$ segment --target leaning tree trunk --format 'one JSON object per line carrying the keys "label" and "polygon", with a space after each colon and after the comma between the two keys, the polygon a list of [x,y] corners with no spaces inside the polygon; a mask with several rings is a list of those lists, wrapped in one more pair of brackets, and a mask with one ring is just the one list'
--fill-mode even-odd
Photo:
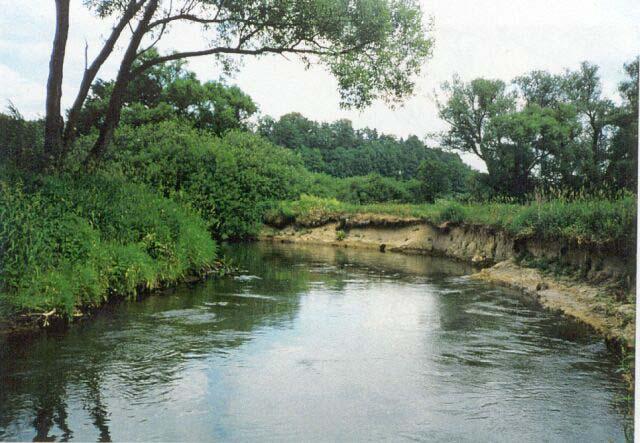
{"label": "leaning tree trunk", "polygon": [[151,0],[147,6],[143,16],[133,33],[132,37],[122,60],[110,98],[104,121],[100,129],[98,138],[87,158],[84,165],[90,168],[94,167],[106,151],[113,137],[114,132],[119,122],[127,87],[132,78],[131,69],[136,58],[138,49],[143,38],[148,29],[148,25],[157,9],[158,5],[158,0]]}
{"label": "leaning tree trunk", "polygon": [[56,27],[49,68],[49,74],[47,86],[45,126],[44,149],[44,156],[41,167],[55,164],[59,159],[62,143],[62,134],[64,123],[61,113],[61,104],[63,71],[64,61],[69,24],[69,6],[70,0],[56,0]]}
{"label": "leaning tree trunk", "polygon": [[76,128],[82,107],[89,93],[92,84],[99,70],[112,52],[119,37],[127,25],[144,4],[144,0],[130,0],[129,4],[123,15],[112,31],[109,37],[105,42],[100,52],[90,66],[85,67],[83,78],[78,93],[74,102],[68,113],[67,121],[62,140],[63,144],[63,153],[68,151],[76,136]]}

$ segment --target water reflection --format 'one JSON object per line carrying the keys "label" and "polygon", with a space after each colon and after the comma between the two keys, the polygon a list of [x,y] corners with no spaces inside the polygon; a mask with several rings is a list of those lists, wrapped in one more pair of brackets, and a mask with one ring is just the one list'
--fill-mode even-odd
{"label": "water reflection", "polygon": [[468,266],[442,259],[335,248],[256,244],[230,246],[227,252],[243,270],[242,275],[179,288],[137,303],[111,305],[91,321],[63,333],[4,339],[0,351],[0,440],[199,440],[342,440],[349,439],[486,440],[573,440],[586,437],[620,440],[626,419],[615,407],[615,396],[625,392],[602,343],[585,329],[561,317],[543,311],[526,297],[467,279]]}

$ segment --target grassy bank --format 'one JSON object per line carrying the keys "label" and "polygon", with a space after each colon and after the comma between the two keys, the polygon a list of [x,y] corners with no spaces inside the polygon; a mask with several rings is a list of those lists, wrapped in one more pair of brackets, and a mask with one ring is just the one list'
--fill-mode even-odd
{"label": "grassy bank", "polygon": [[55,312],[56,316],[68,318],[84,308],[100,305],[112,297],[135,297],[140,291],[156,288],[212,269],[216,259],[216,244],[209,235],[206,224],[190,210],[144,186],[102,174],[77,178],[70,176],[51,176],[41,177],[3,172],[0,179],[0,299],[4,314],[12,317]]}
{"label": "grassy bank", "polygon": [[[157,124],[119,127],[111,152],[95,173],[89,174],[81,167],[83,154],[95,135],[85,136],[79,140],[62,173],[37,175],[18,164],[0,167],[0,315],[6,318],[42,318],[43,314],[54,312],[56,316],[67,318],[114,298],[134,297],[141,292],[174,283],[211,270],[217,259],[215,239],[249,239],[260,231],[264,211],[273,205],[273,201],[298,197],[306,171],[296,155],[248,132],[231,131],[220,137],[193,128],[183,122],[168,121]],[[0,153],[7,148],[0,143]]]}
{"label": "grassy bank", "polygon": [[440,224],[446,222],[480,225],[501,229],[517,237],[535,237],[547,239],[572,241],[581,244],[616,247],[625,253],[634,254],[635,248],[637,199],[634,195],[624,194],[615,199],[591,198],[571,200],[557,199],[524,205],[501,203],[476,203],[464,204],[447,201],[438,201],[433,204],[381,204],[359,205],[344,203],[334,199],[325,199],[303,195],[299,200],[282,202],[265,214],[265,222],[270,225],[297,224],[303,226],[316,226],[344,216],[359,214],[384,214],[399,217],[415,217],[434,224]]}

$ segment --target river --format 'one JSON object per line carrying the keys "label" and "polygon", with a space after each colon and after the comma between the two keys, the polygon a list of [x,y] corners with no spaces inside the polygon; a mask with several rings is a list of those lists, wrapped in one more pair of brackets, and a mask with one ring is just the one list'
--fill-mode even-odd
{"label": "river", "polygon": [[62,332],[0,338],[0,440],[163,441],[347,441],[359,440],[464,441],[623,441],[631,426],[624,403],[625,386],[602,340],[574,322],[543,309],[525,296],[469,279],[470,267],[444,259],[326,247],[256,243],[225,246],[225,252],[241,270],[239,275],[178,287],[135,302],[114,303],[102,309],[95,317]]}

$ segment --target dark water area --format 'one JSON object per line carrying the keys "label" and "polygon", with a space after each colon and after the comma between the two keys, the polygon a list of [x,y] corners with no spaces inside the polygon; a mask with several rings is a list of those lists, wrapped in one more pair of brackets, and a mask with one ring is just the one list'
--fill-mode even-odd
{"label": "dark water area", "polygon": [[614,361],[600,338],[558,314],[542,310],[535,302],[514,292],[468,279],[471,268],[451,261],[427,257],[296,245],[243,244],[227,246],[225,251],[242,270],[240,275],[184,286],[134,302],[109,305],[91,320],[63,332],[0,339],[0,440],[161,441],[319,441],[405,440],[416,441],[624,441],[632,426],[624,405],[625,388]]}

